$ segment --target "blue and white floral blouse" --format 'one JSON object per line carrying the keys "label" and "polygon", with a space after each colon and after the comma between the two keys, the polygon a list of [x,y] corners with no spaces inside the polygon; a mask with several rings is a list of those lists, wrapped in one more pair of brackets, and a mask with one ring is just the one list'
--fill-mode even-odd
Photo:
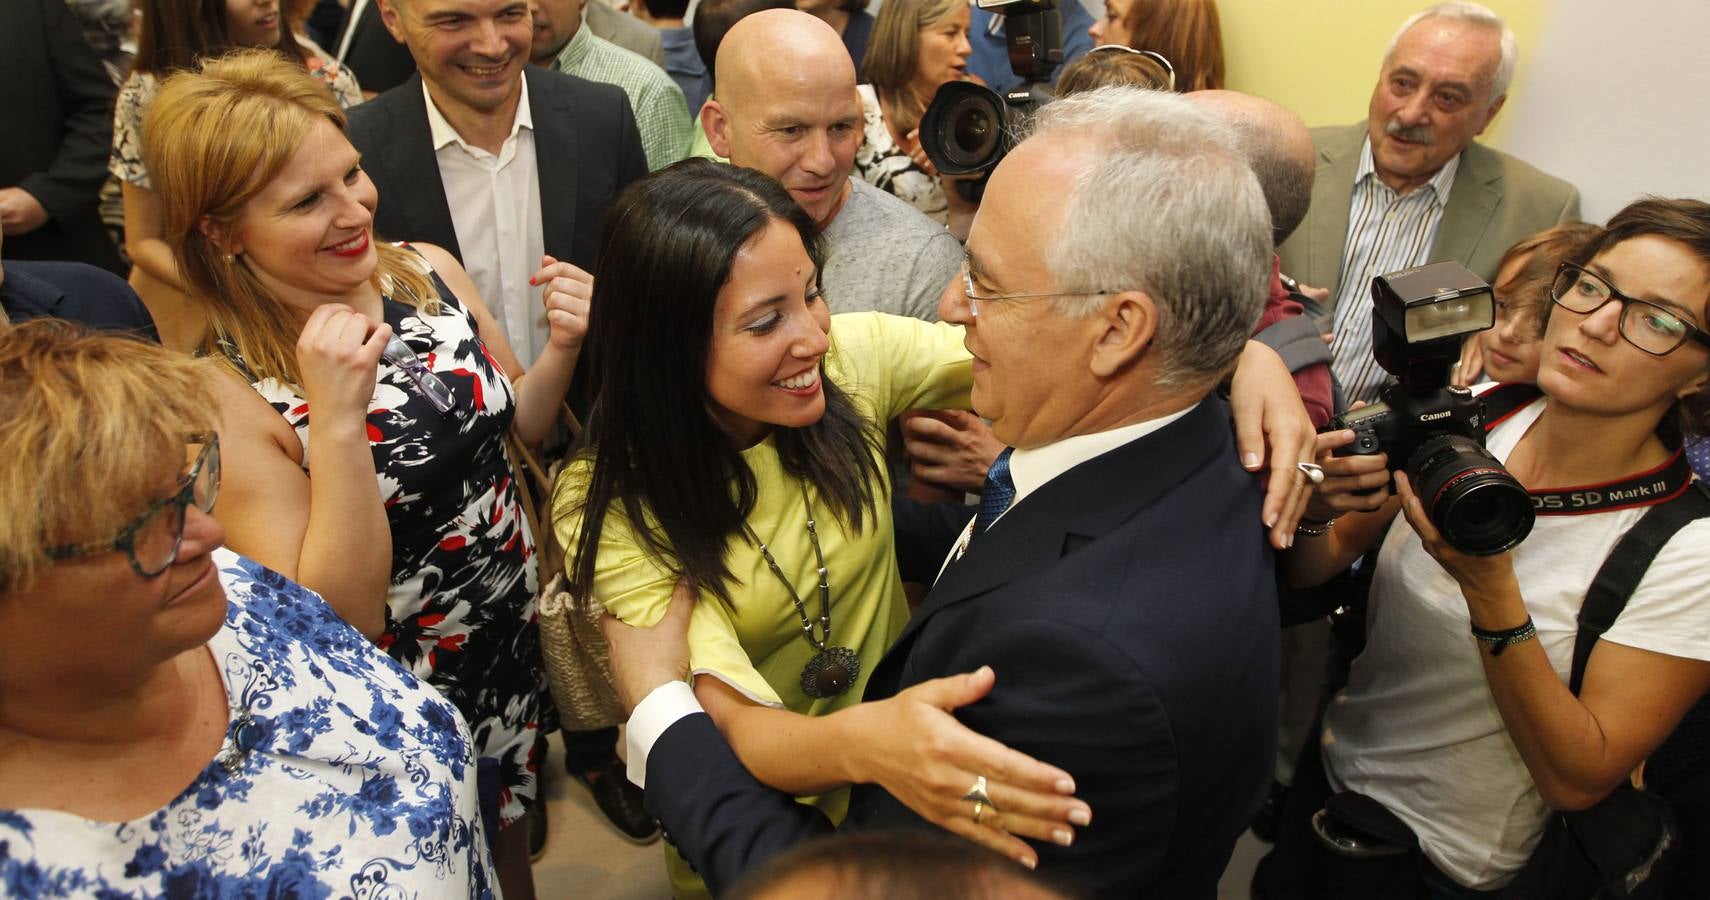
{"label": "blue and white floral blouse", "polygon": [[0,810],[0,893],[13,897],[377,898],[492,898],[490,855],[479,813],[470,735],[452,706],[346,625],[318,596],[248,559],[221,549],[214,556],[229,602],[226,625],[208,642],[223,678],[233,715],[220,752],[174,801],[152,814],[124,823],[95,822],[54,810]]}

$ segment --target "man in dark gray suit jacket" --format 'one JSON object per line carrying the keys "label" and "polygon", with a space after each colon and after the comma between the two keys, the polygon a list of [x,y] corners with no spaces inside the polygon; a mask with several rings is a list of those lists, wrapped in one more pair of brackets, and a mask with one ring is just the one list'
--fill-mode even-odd
{"label": "man in dark gray suit jacket", "polygon": [[[531,281],[546,255],[571,266],[585,303],[604,215],[622,189],[648,171],[630,105],[623,90],[528,65],[532,30],[527,0],[380,0],[382,19],[395,37],[407,45],[419,71],[402,84],[351,111],[349,134],[380,197],[374,227],[382,237],[438,244],[459,258],[526,367],[544,346],[546,328],[539,287]],[[617,732],[615,728],[588,733],[566,733],[567,768],[592,789],[601,809],[627,837],[644,841],[657,836],[658,828],[641,807],[639,794],[624,779],[614,749]],[[568,399],[574,412],[586,414],[586,355],[578,363]],[[536,841],[543,841],[544,806],[531,815]]]}
{"label": "man in dark gray suit jacket", "polygon": [[[1211,391],[1241,351],[1268,293],[1271,236],[1264,198],[1228,127],[1177,95],[1135,89],[1096,92],[1059,100],[1041,109],[1036,131],[997,167],[967,242],[969,277],[946,288],[939,307],[943,320],[964,326],[973,369],[972,403],[1010,450],[993,463],[981,509],[927,598],[871,676],[858,707],[814,718],[773,710],[779,727],[745,735],[740,760],[698,702],[720,696],[715,672],[684,685],[683,599],[675,599],[665,628],[607,627],[621,692],[638,703],[629,723],[630,766],[675,845],[717,894],[757,864],[833,827],[819,812],[757,782],[854,781],[845,828],[922,827],[922,819],[1006,851],[1078,896],[1210,900],[1234,844],[1265,795],[1274,749],[1279,628],[1270,553],[1254,520],[1261,491],[1237,460],[1226,407]],[[1020,759],[967,729],[1049,764]]]}
{"label": "man in dark gray suit jacket", "polygon": [[16,259],[82,261],[122,275],[126,270],[97,212],[100,187],[106,178],[106,161],[111,148],[114,86],[63,0],[10,0],[0,5],[0,109],[5,109],[6,127],[0,142],[0,226],[6,238],[8,254]]}
{"label": "man in dark gray suit jacket", "polygon": [[1372,276],[1431,262],[1454,259],[1489,281],[1507,247],[1532,234],[1579,217],[1579,194],[1573,186],[1512,157],[1475,143],[1503,106],[1518,56],[1514,34],[1493,12],[1470,2],[1452,2],[1436,5],[1407,20],[1392,41],[1370,101],[1368,121],[1356,125],[1313,130],[1319,161],[1308,220],[1279,249],[1284,273],[1326,290],[1322,303],[1333,317],[1333,370],[1348,400],[1372,400],[1385,375],[1371,359],[1369,286]]}

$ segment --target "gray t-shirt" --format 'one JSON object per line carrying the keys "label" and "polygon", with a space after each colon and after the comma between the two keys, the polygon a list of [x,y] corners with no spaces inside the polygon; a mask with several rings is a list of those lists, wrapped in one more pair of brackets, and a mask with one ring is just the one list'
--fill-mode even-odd
{"label": "gray t-shirt", "polygon": [[851,178],[851,194],[823,233],[826,255],[821,281],[827,303],[834,314],[872,310],[936,322],[938,300],[946,285],[955,277],[964,255],[960,243],[942,226],[903,201],[858,178]]}

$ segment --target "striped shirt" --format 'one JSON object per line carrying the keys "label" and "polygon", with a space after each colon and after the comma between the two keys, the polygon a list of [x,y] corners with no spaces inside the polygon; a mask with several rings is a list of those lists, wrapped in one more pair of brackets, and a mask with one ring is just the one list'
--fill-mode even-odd
{"label": "striped shirt", "polygon": [[1347,401],[1373,401],[1388,374],[1373,360],[1371,278],[1426,263],[1458,169],[1459,155],[1453,158],[1425,184],[1400,196],[1376,175],[1369,136],[1363,147],[1355,179],[1334,314],[1334,338],[1331,345],[1333,371]]}
{"label": "striped shirt", "polygon": [[681,89],[663,70],[645,57],[615,45],[595,35],[584,23],[557,56],[553,67],[560,73],[619,86],[628,96],[650,172],[655,171],[687,157],[690,145],[690,119]]}

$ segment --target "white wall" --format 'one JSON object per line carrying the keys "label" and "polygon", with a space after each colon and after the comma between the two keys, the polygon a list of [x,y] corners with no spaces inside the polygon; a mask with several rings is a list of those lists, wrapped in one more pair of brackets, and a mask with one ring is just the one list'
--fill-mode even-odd
{"label": "white wall", "polygon": [[1553,0],[1545,7],[1537,37],[1516,86],[1523,99],[1503,111],[1491,143],[1579,186],[1586,220],[1600,222],[1642,193],[1710,200],[1710,6],[1706,0]]}

